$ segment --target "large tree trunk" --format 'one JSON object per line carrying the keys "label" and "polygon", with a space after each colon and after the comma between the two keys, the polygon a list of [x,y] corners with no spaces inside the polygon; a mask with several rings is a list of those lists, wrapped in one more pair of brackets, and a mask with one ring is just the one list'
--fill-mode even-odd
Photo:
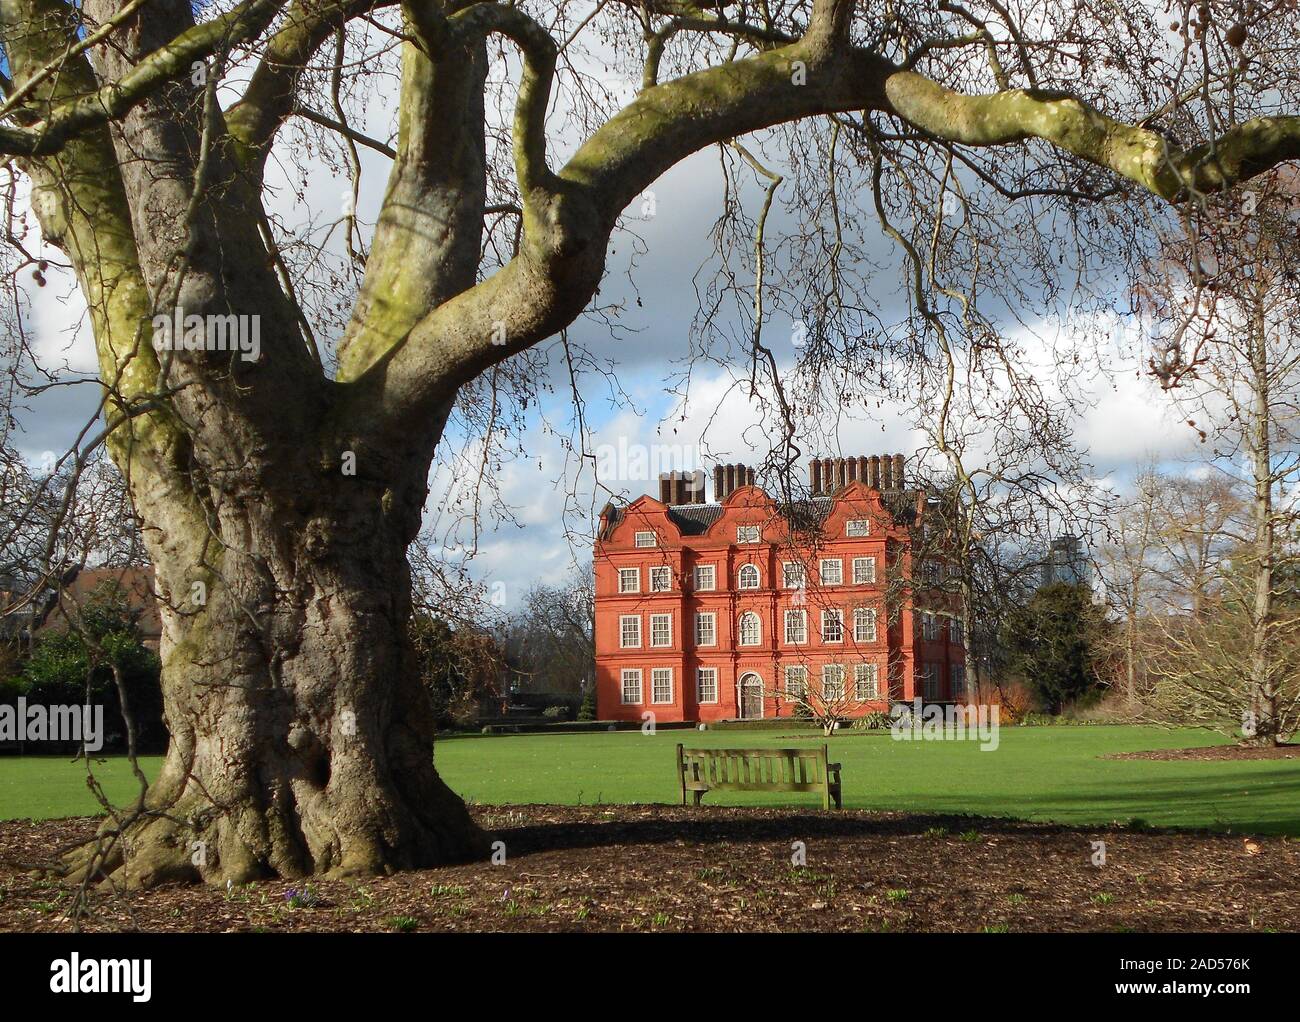
{"label": "large tree trunk", "polygon": [[433,714],[408,644],[409,571],[404,551],[416,527],[425,483],[418,464],[401,474],[410,481],[403,487],[300,455],[293,464],[264,469],[214,500],[205,525],[219,535],[199,565],[187,559],[182,513],[170,522],[145,522],[165,609],[162,647],[165,710],[171,741],[162,772],[148,791],[147,813],[127,830],[125,846],[124,876],[132,887],[174,879],[244,882],[262,876],[373,874],[446,862],[486,853],[486,840],[433,767]]}

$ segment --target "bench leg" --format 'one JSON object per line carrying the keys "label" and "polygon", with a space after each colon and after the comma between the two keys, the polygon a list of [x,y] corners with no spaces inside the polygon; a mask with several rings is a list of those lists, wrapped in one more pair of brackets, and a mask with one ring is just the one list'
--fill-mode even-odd
{"label": "bench leg", "polygon": [[700,790],[696,790],[693,792],[694,798],[694,803],[695,807],[700,807],[704,792]]}
{"label": "bench leg", "polygon": [[687,802],[686,771],[687,768],[684,755],[684,745],[681,743],[677,743],[677,757],[679,781],[681,790],[681,804],[686,806]]}

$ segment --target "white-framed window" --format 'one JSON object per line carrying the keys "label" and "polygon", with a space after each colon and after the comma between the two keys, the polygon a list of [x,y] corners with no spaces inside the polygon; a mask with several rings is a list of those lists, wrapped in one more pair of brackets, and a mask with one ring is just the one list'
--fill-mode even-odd
{"label": "white-framed window", "polygon": [[820,580],[822,585],[840,585],[843,581],[842,559],[820,559]]}
{"label": "white-framed window", "polygon": [[639,648],[641,644],[641,619],[639,615],[620,615],[620,648]]}
{"label": "white-framed window", "polygon": [[621,701],[623,705],[638,704],[642,702],[642,673],[640,669],[623,669],[621,676]]}
{"label": "white-framed window", "polygon": [[801,562],[783,562],[782,571],[783,587],[789,589],[806,589],[806,572],[805,565]]}
{"label": "white-framed window", "polygon": [[940,632],[940,624],[938,618],[933,613],[923,613],[921,616],[921,636],[923,640],[930,641],[935,641],[939,638]]}
{"label": "white-framed window", "polygon": [[821,631],[822,641],[828,643],[839,643],[843,641],[843,611],[837,608],[832,609],[823,609],[821,617]]}
{"label": "white-framed window", "polygon": [[718,693],[717,668],[709,667],[699,667],[697,671],[697,701],[701,703],[716,703],[718,699]]}
{"label": "white-framed window", "polygon": [[855,665],[854,696],[857,701],[872,701],[879,698],[879,686],[878,665],[873,663],[860,663]]}
{"label": "white-framed window", "polygon": [[761,578],[759,570],[757,566],[753,564],[743,564],[738,571],[738,589],[755,589],[760,587]]}
{"label": "white-framed window", "polygon": [[807,615],[805,610],[799,610],[787,609],[784,614],[784,627],[785,643],[790,644],[801,644],[807,642]]}
{"label": "white-framed window", "polygon": [[651,630],[650,643],[651,647],[661,647],[672,646],[672,619],[671,614],[652,614],[650,618]]}
{"label": "white-framed window", "polygon": [[939,697],[939,670],[935,664],[927,664],[922,667],[923,696],[926,701],[937,701]]}
{"label": "white-framed window", "polygon": [[697,646],[716,646],[716,614],[712,612],[697,612],[695,619],[695,637]]}
{"label": "white-framed window", "polygon": [[671,590],[672,569],[668,566],[654,566],[649,569],[650,592],[667,592]]}
{"label": "white-framed window", "polygon": [[877,641],[877,613],[875,608],[860,607],[854,609],[854,641],[861,643],[871,643]]}
{"label": "white-framed window", "polygon": [[857,557],[852,560],[853,581],[854,585],[872,584],[876,582],[876,562],[875,557]]}
{"label": "white-framed window", "polygon": [[660,704],[673,702],[673,672],[671,668],[653,668],[651,682],[652,703]]}
{"label": "white-framed window", "polygon": [[846,521],[846,536],[852,538],[865,537],[870,535],[870,521],[867,519],[854,519]]}
{"label": "white-framed window", "polygon": [[805,699],[807,694],[807,668],[803,666],[786,666],[784,670],[785,684],[785,691],[788,697],[794,699]]}
{"label": "white-framed window", "polygon": [[844,700],[845,690],[844,686],[845,674],[844,666],[839,664],[827,664],[822,666],[822,697],[828,704]]}
{"label": "white-framed window", "polygon": [[757,613],[751,611],[741,614],[738,627],[739,645],[746,646],[756,646],[761,644],[761,622]]}
{"label": "white-framed window", "polygon": [[656,534],[652,531],[639,531],[635,533],[634,544],[636,548],[646,548],[657,546]]}
{"label": "white-framed window", "polygon": [[966,685],[966,672],[964,664],[952,664],[950,668],[951,676],[952,695],[955,700],[964,697]]}
{"label": "white-framed window", "polygon": [[757,525],[743,525],[737,527],[737,544],[754,544],[761,542],[761,527]]}
{"label": "white-framed window", "polygon": [[698,591],[713,591],[716,586],[716,570],[714,564],[697,565],[694,570],[694,588]]}
{"label": "white-framed window", "polygon": [[640,591],[640,567],[631,567],[629,568],[620,568],[618,573],[619,581],[619,593],[636,593]]}
{"label": "white-framed window", "polygon": [[949,622],[949,634],[950,642],[957,645],[964,645],[964,624],[961,619],[953,617]]}
{"label": "white-framed window", "polygon": [[927,586],[938,586],[941,580],[940,565],[934,561],[927,560],[922,562],[921,567],[921,573],[922,583]]}

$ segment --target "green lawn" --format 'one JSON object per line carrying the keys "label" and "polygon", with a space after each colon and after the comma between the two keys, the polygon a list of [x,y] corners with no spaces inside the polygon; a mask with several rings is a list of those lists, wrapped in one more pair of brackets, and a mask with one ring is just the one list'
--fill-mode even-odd
{"label": "green lawn", "polygon": [[[1106,753],[1213,744],[1217,740],[1201,731],[1108,726],[1003,728],[998,750],[982,753],[975,742],[896,742],[886,734],[847,734],[830,740],[832,756],[843,763],[845,805],[852,807],[1000,815],[1083,824],[1142,819],[1159,826],[1202,827],[1300,835],[1300,759],[1245,762],[1101,761]],[[467,800],[483,803],[677,802],[674,768],[675,744],[747,747],[820,742],[820,735],[794,741],[787,735],[729,730],[717,732],[663,731],[652,737],[636,732],[448,738],[437,742],[436,757],[442,776]],[[96,806],[85,786],[85,766],[57,759],[1,757],[0,762],[0,819],[60,816],[92,812]],[[817,806],[817,796],[773,793],[720,793],[705,800],[716,804]],[[95,767],[112,797],[128,798],[134,787],[124,760],[113,759]],[[143,762],[147,774],[156,769],[156,760]]]}

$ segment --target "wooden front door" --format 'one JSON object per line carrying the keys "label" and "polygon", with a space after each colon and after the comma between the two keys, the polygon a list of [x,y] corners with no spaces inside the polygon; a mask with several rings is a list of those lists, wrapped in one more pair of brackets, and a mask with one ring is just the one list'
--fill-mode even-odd
{"label": "wooden front door", "polygon": [[739,684],[740,691],[739,706],[741,719],[759,719],[763,717],[763,697],[761,680],[755,674],[747,674],[742,677]]}

